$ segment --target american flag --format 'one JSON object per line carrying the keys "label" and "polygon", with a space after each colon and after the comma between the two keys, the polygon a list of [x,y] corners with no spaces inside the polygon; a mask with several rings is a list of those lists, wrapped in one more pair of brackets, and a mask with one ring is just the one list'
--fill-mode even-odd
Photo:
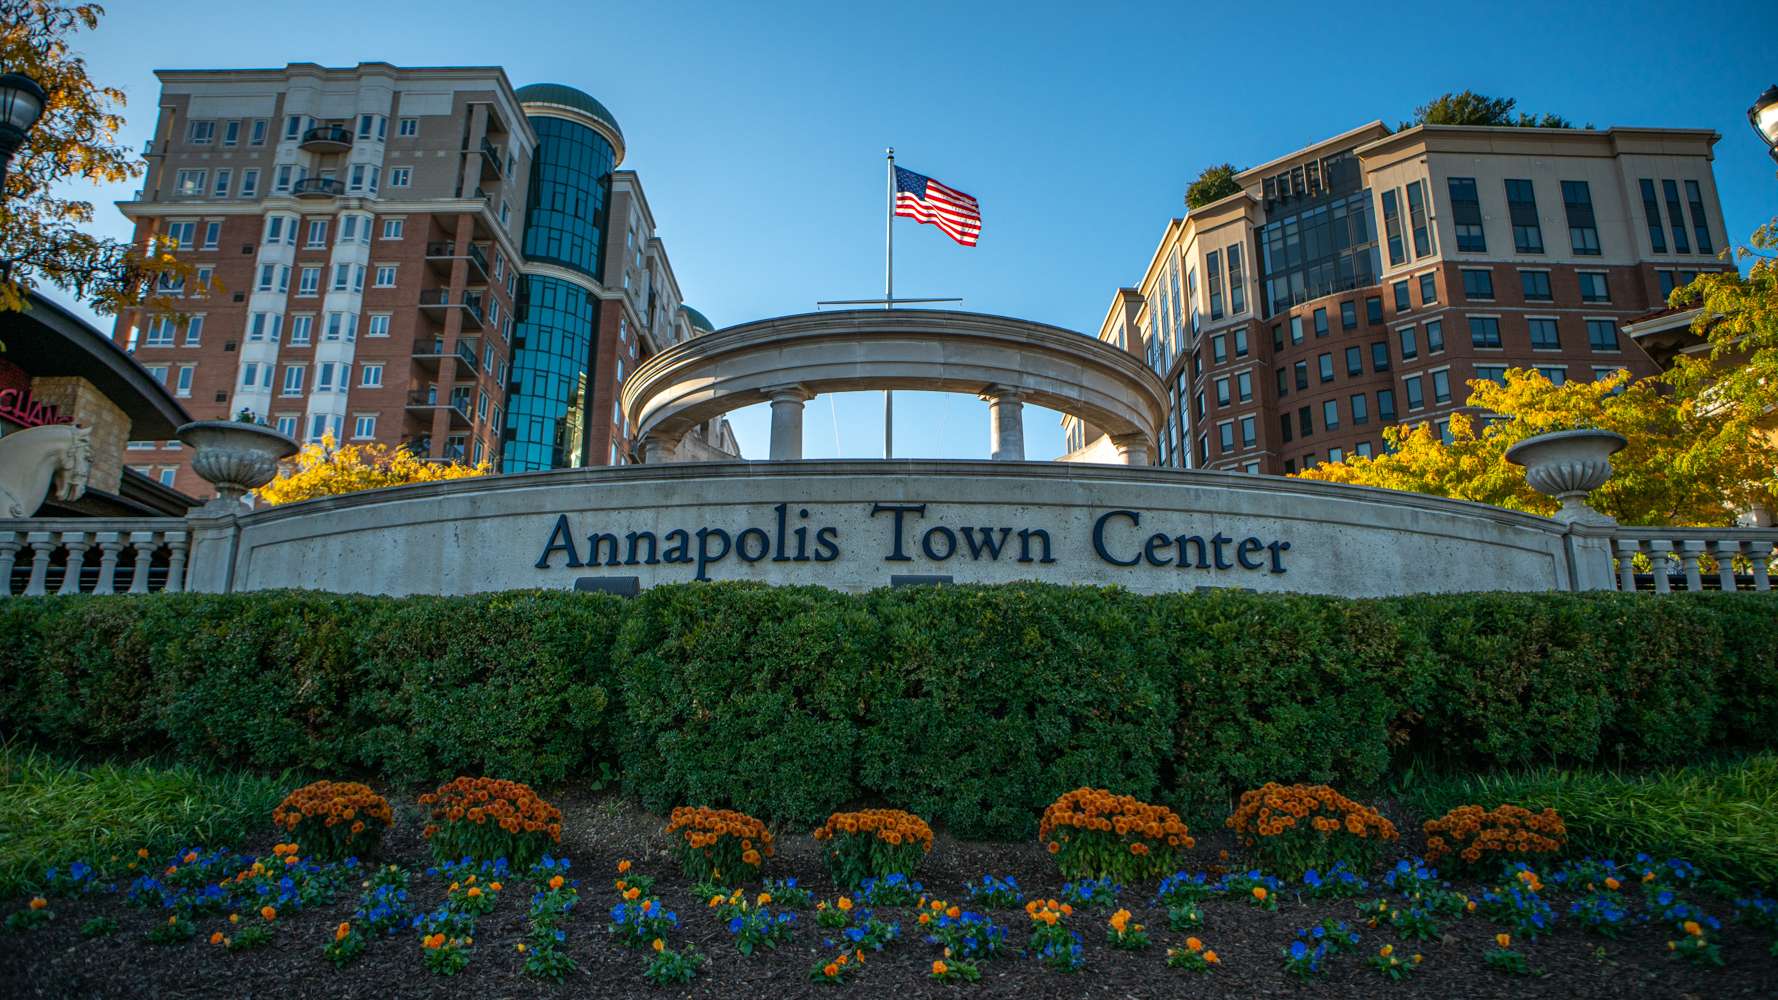
{"label": "american flag", "polygon": [[895,215],[909,217],[921,222],[935,225],[959,244],[966,246],[975,246],[982,228],[979,204],[975,198],[922,175],[898,166],[894,168],[895,178]]}

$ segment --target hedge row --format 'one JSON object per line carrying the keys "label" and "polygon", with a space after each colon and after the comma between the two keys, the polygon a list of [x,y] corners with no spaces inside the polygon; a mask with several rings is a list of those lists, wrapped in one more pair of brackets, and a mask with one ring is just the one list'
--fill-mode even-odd
{"label": "hedge row", "polygon": [[775,820],[813,821],[842,804],[877,801],[908,808],[967,836],[1028,836],[1045,803],[1079,784],[1108,786],[1198,813],[1263,780],[1329,781],[1355,791],[1375,788],[1408,760],[1451,770],[1562,763],[1674,764],[1719,751],[1778,747],[1778,595],[1465,594],[1370,600],[1216,592],[1156,596],[1041,585],[900,589],[861,594],[732,583],[658,587],[633,600],[560,592],[513,592],[457,598],[373,598],[295,592],[0,600],[0,728],[65,752],[168,755],[213,764],[371,776],[404,785],[478,772],[545,784],[613,772],[653,810],[685,802],[732,805]]}

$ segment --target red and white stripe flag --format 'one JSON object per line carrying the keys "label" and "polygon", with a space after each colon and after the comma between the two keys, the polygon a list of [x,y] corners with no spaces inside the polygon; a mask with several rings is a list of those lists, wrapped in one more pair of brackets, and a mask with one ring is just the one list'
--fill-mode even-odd
{"label": "red and white stripe flag", "polygon": [[961,245],[975,247],[982,228],[979,204],[975,198],[925,176],[897,166],[895,170],[895,191],[894,214],[936,226]]}

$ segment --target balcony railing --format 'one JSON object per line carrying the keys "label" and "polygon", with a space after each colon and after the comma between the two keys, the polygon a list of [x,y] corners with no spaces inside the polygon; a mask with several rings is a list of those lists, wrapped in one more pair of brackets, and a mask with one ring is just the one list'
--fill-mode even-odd
{"label": "balcony railing", "polygon": [[478,330],[483,322],[482,295],[465,291],[457,301],[452,300],[448,289],[426,289],[421,294],[419,305],[424,309],[434,309],[457,308],[462,310],[466,322],[472,322]]}
{"label": "balcony railing", "polygon": [[409,393],[406,408],[416,410],[436,409],[441,407],[449,409],[453,416],[453,426],[467,426],[471,419],[470,415],[471,399],[468,395],[454,391],[448,396],[441,398],[438,393],[436,385],[422,390],[416,390]]}
{"label": "balcony railing", "polygon": [[483,176],[499,179],[504,175],[504,161],[502,152],[488,140],[483,138],[480,144],[480,153],[482,154]]}
{"label": "balcony railing", "polygon": [[15,595],[143,593],[184,590],[190,539],[184,518],[34,519],[27,522],[0,522],[0,597]]}
{"label": "balcony railing", "polygon": [[481,279],[486,279],[489,273],[486,254],[478,244],[467,243],[467,249],[462,253],[458,253],[454,243],[450,241],[433,241],[426,245],[425,256],[428,261],[441,266],[441,270],[448,270],[449,263],[460,257],[467,258],[475,268],[479,270]]}
{"label": "balcony railing", "polygon": [[295,197],[312,199],[337,197],[344,191],[344,185],[339,179],[327,177],[305,177],[294,182],[291,192]]}
{"label": "balcony railing", "polygon": [[[1772,589],[1771,571],[1778,545],[1778,528],[1744,528],[1718,529],[1621,527],[1611,530],[1618,588],[1623,591],[1650,590],[1660,594],[1674,591],[1737,590],[1767,591]],[[1644,572],[1638,563],[1646,564],[1648,571]]]}
{"label": "balcony railing", "polygon": [[460,364],[466,365],[471,373],[479,373],[479,364],[474,347],[461,341],[457,343],[455,352]]}
{"label": "balcony railing", "polygon": [[346,151],[352,146],[354,137],[350,129],[336,125],[322,125],[307,129],[302,134],[298,147],[306,151],[322,153],[334,153]]}

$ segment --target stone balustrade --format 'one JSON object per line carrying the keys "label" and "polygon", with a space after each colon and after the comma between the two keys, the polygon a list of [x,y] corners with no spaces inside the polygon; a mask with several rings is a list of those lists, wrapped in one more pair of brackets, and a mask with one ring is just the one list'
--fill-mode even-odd
{"label": "stone balustrade", "polygon": [[[1778,528],[1747,528],[1721,529],[1617,526],[1610,530],[1618,590],[1650,590],[1660,594],[1682,589],[1687,591],[1720,590],[1724,591],[1743,590],[1766,591],[1772,589],[1771,571],[1778,542]],[[1640,554],[1647,561],[1648,571],[1638,571],[1637,558]]]}
{"label": "stone balustrade", "polygon": [[185,589],[190,536],[184,518],[97,518],[93,519],[37,519],[0,521],[0,597],[19,595],[178,592]]}

